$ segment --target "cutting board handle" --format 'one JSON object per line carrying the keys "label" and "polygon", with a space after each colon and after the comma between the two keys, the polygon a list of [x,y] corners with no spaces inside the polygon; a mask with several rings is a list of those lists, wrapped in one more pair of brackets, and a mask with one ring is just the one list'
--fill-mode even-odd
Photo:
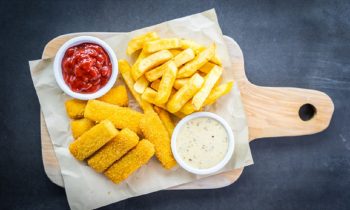
{"label": "cutting board handle", "polygon": [[[288,136],[294,136],[311,134],[319,132],[327,128],[331,120],[334,109],[334,105],[330,97],[326,94],[322,92],[314,90],[296,88],[270,87],[265,87],[257,86],[249,82],[238,82],[242,93],[242,98],[245,110],[247,115],[250,139],[251,140],[267,137]],[[301,113],[304,120],[300,117],[299,113]],[[302,114],[306,109],[306,115]]]}

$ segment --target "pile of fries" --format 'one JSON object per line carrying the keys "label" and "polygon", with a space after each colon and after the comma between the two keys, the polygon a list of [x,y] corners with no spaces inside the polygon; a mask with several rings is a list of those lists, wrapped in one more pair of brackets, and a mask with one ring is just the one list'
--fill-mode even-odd
{"label": "pile of fries", "polygon": [[131,55],[139,51],[138,57],[131,68],[125,60],[120,60],[119,64],[120,70],[125,81],[134,96],[145,111],[152,109],[152,105],[158,109],[163,109],[181,118],[196,111],[202,110],[205,106],[213,104],[219,97],[228,93],[231,89],[233,85],[233,81],[224,84],[220,84],[223,70],[221,61],[216,53],[216,44],[211,44],[208,48],[191,40],[174,38],[161,39],[155,32],[150,32],[145,34],[138,36],[129,41],[126,54]]}

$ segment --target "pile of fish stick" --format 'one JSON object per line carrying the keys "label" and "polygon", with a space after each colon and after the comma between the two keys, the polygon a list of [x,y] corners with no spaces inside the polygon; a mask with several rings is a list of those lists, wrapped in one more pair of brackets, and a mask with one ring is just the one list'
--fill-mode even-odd
{"label": "pile of fish stick", "polygon": [[171,152],[170,141],[171,133],[174,126],[173,122],[169,115],[161,110],[143,113],[134,110],[128,107],[128,97],[126,87],[122,85],[113,88],[104,96],[95,100],[83,101],[75,99],[68,100],[65,104],[67,113],[72,120],[70,124],[74,141],[69,145],[69,149],[72,155],[79,161],[86,161],[89,166],[99,173],[103,173],[108,178],[116,184],[120,183],[126,179],[134,172],[147,163],[155,154],[164,168],[169,169],[177,164]]}

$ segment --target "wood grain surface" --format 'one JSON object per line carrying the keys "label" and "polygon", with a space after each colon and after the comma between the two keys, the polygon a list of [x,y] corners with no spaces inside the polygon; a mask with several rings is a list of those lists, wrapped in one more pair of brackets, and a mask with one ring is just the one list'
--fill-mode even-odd
{"label": "wood grain surface", "polygon": [[[327,128],[333,115],[334,107],[333,103],[330,97],[321,91],[296,88],[278,87],[265,87],[257,86],[249,82],[245,74],[243,54],[237,43],[232,39],[225,36],[225,41],[227,42],[233,64],[235,69],[234,78],[240,89],[249,128],[249,141],[266,137],[294,136],[312,134],[319,132]],[[52,143],[49,136],[44,119],[41,113],[41,138],[43,162],[45,171],[51,181],[60,186],[64,187],[63,179],[60,170],[58,162],[54,152]],[[169,189],[207,189],[223,187],[231,184],[237,180],[243,172],[243,168],[230,171],[171,188]],[[73,37],[83,35],[92,35],[104,39],[119,33],[103,33],[93,32],[91,33],[77,33],[60,36],[50,41],[45,47],[42,58],[47,58],[55,56],[56,52],[63,43]],[[304,121],[299,117],[299,108],[305,104],[311,104],[315,109],[315,114],[310,120]]]}

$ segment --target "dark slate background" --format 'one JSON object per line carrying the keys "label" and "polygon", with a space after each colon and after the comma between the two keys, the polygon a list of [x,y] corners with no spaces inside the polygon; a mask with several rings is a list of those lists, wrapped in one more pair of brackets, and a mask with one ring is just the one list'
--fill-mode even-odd
{"label": "dark slate background", "polygon": [[214,190],[162,191],[124,201],[108,206],[102,209],[288,209],[350,209],[350,135],[349,131],[350,75],[350,4],[348,0],[338,1],[168,1],[42,1],[6,1],[2,0],[0,4],[0,53],[1,57],[0,70],[0,139],[0,209],[69,209],[64,189],[52,184],[44,173],[41,157],[39,115],[39,103],[31,80],[27,61],[40,58],[43,48],[48,41],[59,35],[73,32],[96,31],[107,32],[128,31],[155,24],[168,20],[215,8],[224,34],[231,36],[238,42],[244,53],[247,76],[255,84],[267,86],[287,86],[316,89],[326,92],[334,100],[335,112],[329,128],[324,132],[311,136],[264,139],[250,143],[255,164],[246,168],[238,181],[229,187]]}

